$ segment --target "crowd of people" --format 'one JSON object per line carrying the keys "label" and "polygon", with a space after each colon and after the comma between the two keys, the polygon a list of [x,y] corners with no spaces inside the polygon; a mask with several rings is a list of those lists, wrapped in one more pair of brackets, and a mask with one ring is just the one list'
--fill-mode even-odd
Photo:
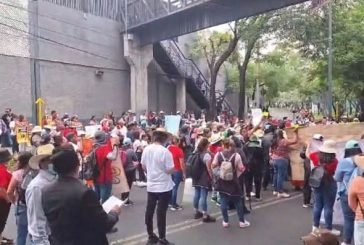
{"label": "crowd of people", "polygon": [[[283,183],[288,179],[290,169],[289,147],[299,142],[299,127],[294,127],[293,138],[288,137],[285,128],[293,126],[293,122],[287,119],[275,120],[266,111],[260,122],[253,124],[252,120],[240,120],[223,111],[215,121],[206,121],[203,111],[197,118],[193,113],[176,113],[182,117],[178,134],[171,134],[165,128],[165,112],[150,112],[140,115],[138,121],[135,113],[128,111],[119,118],[108,112],[99,122],[94,115],[86,124],[97,129],[92,133],[86,130],[77,115],[60,117],[56,111],[52,111],[49,117],[44,118],[42,127],[30,125],[22,114],[17,116],[8,108],[1,120],[0,177],[0,236],[4,229],[11,205],[15,205],[17,232],[16,244],[23,245],[28,241],[32,244],[108,244],[106,234],[114,231],[121,209],[118,205],[106,213],[101,206],[111,197],[113,189],[113,162],[119,160],[127,186],[126,191],[119,194],[124,207],[134,205],[131,199],[132,185],[146,187],[147,196],[145,222],[149,238],[146,244],[173,244],[166,239],[166,222],[167,210],[178,211],[183,208],[178,201],[180,183],[190,177],[195,191],[193,201],[194,219],[200,219],[205,223],[214,223],[217,219],[209,214],[208,197],[220,207],[223,219],[222,226],[226,228],[230,227],[228,209],[235,208],[239,219],[238,225],[241,229],[251,226],[244,216],[249,211],[245,202],[263,201],[262,190],[266,191],[271,184],[273,188],[273,195],[280,199],[290,197]],[[321,214],[324,209],[325,228],[335,235],[339,235],[332,225],[333,208],[337,193],[340,197],[344,216],[343,245],[351,243],[354,237],[356,245],[363,245],[364,223],[364,158],[358,141],[347,141],[344,160],[337,161],[335,142],[320,135],[314,135],[312,141],[318,141],[323,144],[316,152],[310,152],[311,146],[307,145],[301,154],[305,175],[303,191],[303,208],[311,207],[311,192],[313,192],[313,235],[318,233]],[[11,172],[7,169],[7,163],[16,160],[16,169]],[[153,217],[156,210],[158,235],[154,233]],[[0,244],[13,244],[10,239],[2,237]]]}

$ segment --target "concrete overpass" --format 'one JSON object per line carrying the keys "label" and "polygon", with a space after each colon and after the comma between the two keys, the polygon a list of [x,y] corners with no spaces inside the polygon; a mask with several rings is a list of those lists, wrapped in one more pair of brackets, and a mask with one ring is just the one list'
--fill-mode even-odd
{"label": "concrete overpass", "polygon": [[124,10],[124,31],[128,31],[138,36],[141,45],[151,44],[159,41],[193,32],[210,27],[251,16],[277,9],[300,3],[308,0],[128,0],[127,6],[123,6]]}

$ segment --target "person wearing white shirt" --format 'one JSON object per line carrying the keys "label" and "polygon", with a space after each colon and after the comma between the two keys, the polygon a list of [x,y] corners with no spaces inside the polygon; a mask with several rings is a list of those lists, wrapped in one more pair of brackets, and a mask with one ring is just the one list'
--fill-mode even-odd
{"label": "person wearing white shirt", "polygon": [[[172,154],[164,146],[169,136],[165,129],[158,129],[153,133],[154,143],[146,147],[143,152],[141,160],[142,165],[147,173],[147,206],[145,216],[145,220],[149,237],[148,244],[153,244],[174,245],[166,240],[166,215],[171,196],[174,183],[171,176],[174,170],[174,166]],[[159,238],[153,231],[153,218],[156,206],[157,206],[157,219]]]}

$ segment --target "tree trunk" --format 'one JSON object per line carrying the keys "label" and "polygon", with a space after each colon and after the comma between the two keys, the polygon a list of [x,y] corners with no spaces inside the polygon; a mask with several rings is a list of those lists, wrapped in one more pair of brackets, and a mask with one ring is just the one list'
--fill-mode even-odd
{"label": "tree trunk", "polygon": [[239,81],[240,85],[239,94],[239,107],[238,116],[241,120],[245,118],[245,110],[246,104],[245,106],[246,88],[246,75],[248,66],[255,44],[258,39],[258,36],[250,41],[247,46],[243,63],[241,66],[238,62],[239,76]]}
{"label": "tree trunk", "polygon": [[216,106],[216,90],[217,72],[213,70],[211,72],[210,90],[210,94],[209,98],[210,106],[208,115],[208,119],[214,121],[217,115],[215,114],[217,113]]}
{"label": "tree trunk", "polygon": [[239,73],[239,82],[240,86],[239,95],[239,105],[238,116],[240,119],[244,119],[245,117],[245,111],[246,103],[245,105],[246,99],[246,67],[245,67],[238,65]]}

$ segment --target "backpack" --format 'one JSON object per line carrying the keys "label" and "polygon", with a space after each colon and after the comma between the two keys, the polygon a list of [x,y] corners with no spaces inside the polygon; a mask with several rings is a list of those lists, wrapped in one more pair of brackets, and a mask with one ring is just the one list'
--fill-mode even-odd
{"label": "backpack", "polygon": [[221,166],[220,164],[219,178],[222,180],[226,181],[230,181],[234,180],[234,168],[233,164],[235,164],[235,153],[231,156],[229,160],[226,159],[222,153],[218,153],[221,155],[222,159]]}
{"label": "backpack", "polygon": [[201,159],[201,154],[196,152],[191,155],[189,159],[190,171],[191,176],[193,180],[198,180],[202,175],[205,169],[205,167],[202,157]]}
{"label": "backpack", "polygon": [[18,195],[18,204],[26,204],[26,195],[25,197],[26,190],[31,181],[37,176],[38,172],[39,171],[34,170],[30,170],[25,173],[24,173],[22,182],[21,182],[20,186],[17,187],[16,191]]}
{"label": "backpack", "polygon": [[325,175],[326,170],[325,170],[323,165],[320,165],[312,169],[309,179],[309,186],[313,188],[319,188],[321,185],[323,181],[323,179]]}
{"label": "backpack", "polygon": [[94,180],[99,176],[100,172],[100,170],[97,163],[96,156],[96,152],[97,148],[95,148],[86,156],[82,172],[82,177],[80,178],[87,180]]}

